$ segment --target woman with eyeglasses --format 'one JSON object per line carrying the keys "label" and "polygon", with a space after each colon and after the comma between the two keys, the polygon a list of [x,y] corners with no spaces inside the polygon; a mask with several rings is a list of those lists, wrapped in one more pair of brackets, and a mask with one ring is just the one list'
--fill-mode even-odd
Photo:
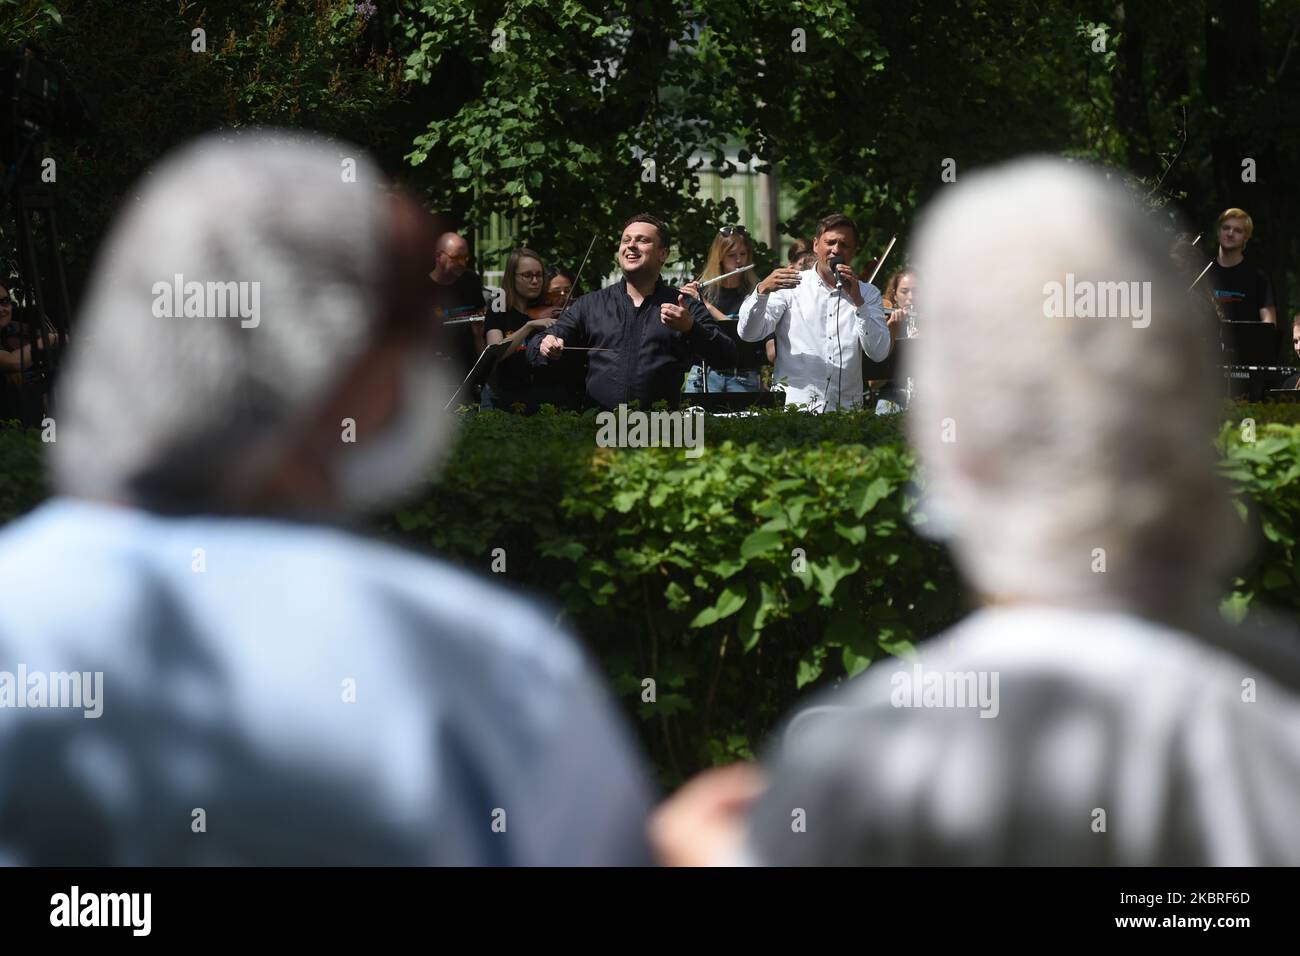
{"label": "woman with eyeglasses", "polygon": [[485,341],[490,346],[509,340],[512,348],[496,363],[483,394],[483,407],[509,410],[517,402],[528,403],[528,393],[532,380],[524,349],[526,340],[532,332],[547,328],[553,323],[555,317],[543,316],[533,319],[527,314],[529,307],[540,303],[545,286],[545,267],[540,255],[528,248],[520,248],[512,251],[508,256],[502,281],[505,307],[503,311],[489,310],[485,319]]}
{"label": "woman with eyeglasses", "polygon": [[[698,281],[683,286],[681,292],[701,300],[715,320],[734,337],[735,323],[741,304],[755,287],[756,279],[753,270],[726,278],[707,286],[703,283],[754,263],[754,243],[743,225],[722,227],[712,241],[703,272]],[[759,367],[766,357],[765,343],[738,343],[738,355],[748,367],[728,369],[708,369],[707,392],[714,393],[762,390]],[[702,366],[696,365],[690,371],[685,390],[692,393],[705,392]]]}

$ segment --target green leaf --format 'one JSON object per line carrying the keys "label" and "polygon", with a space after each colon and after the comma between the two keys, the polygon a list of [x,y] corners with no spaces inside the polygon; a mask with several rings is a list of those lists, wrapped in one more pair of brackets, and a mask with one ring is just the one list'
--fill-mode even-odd
{"label": "green leaf", "polygon": [[847,526],[836,521],[835,526],[835,532],[847,540],[854,544],[860,544],[866,539],[867,533],[866,527],[861,525],[853,526]]}
{"label": "green leaf", "polygon": [[909,641],[902,639],[882,639],[878,640],[879,645],[885,652],[898,657],[902,657],[906,659],[914,659],[917,654],[915,646]]}
{"label": "green leaf", "polygon": [[822,675],[826,651],[826,647],[817,647],[799,660],[796,681],[796,689],[800,689],[815,681]]}
{"label": "green leaf", "polygon": [[713,566],[713,570],[720,579],[725,580],[733,576],[747,565],[747,560],[720,560]]}
{"label": "green leaf", "polygon": [[881,476],[868,483],[862,480],[856,483],[850,494],[849,500],[855,516],[860,518],[873,508],[878,503],[889,495],[891,491],[891,484]]}
{"label": "green leaf", "polygon": [[714,605],[699,612],[688,626],[692,629],[707,626],[738,612],[745,604],[747,595],[744,586],[733,584],[726,587]]}
{"label": "green leaf", "polygon": [[809,562],[808,566],[819,593],[825,598],[831,598],[840,580],[856,572],[861,566],[861,561],[855,557],[846,562],[837,554],[833,554],[825,563]]}
{"label": "green leaf", "polygon": [[1293,585],[1290,576],[1279,568],[1275,567],[1270,567],[1265,571],[1262,583],[1265,589],[1274,590],[1288,589]]}
{"label": "green leaf", "polygon": [[1223,616],[1232,623],[1241,623],[1245,618],[1250,607],[1253,597],[1250,593],[1235,592],[1220,603],[1220,610]]}
{"label": "green leaf", "polygon": [[782,538],[779,533],[769,530],[761,530],[754,532],[747,536],[741,544],[740,551],[741,556],[747,560],[777,549],[781,546]]}
{"label": "green leaf", "polygon": [[649,703],[643,704],[640,709],[643,713],[648,712],[654,715],[670,715],[681,712],[688,712],[693,709],[693,705],[689,697],[675,693],[659,694],[653,704]]}
{"label": "green leaf", "polygon": [[573,541],[567,541],[562,543],[548,543],[542,546],[541,553],[546,556],[555,557],[571,561],[576,561],[587,553],[587,548],[579,542]]}
{"label": "green leaf", "polygon": [[871,657],[860,654],[849,646],[843,646],[841,656],[846,675],[850,678],[855,677],[867,668],[871,662]]}

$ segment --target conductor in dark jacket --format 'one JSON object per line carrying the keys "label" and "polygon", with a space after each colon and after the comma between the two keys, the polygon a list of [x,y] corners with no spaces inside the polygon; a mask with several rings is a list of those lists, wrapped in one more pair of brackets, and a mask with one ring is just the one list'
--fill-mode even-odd
{"label": "conductor in dark jacket", "polygon": [[538,366],[559,358],[566,346],[592,348],[586,382],[587,401],[608,410],[636,400],[647,410],[655,401],[664,400],[672,409],[678,406],[686,372],[701,359],[713,367],[735,367],[736,344],[720,330],[700,301],[661,281],[660,274],[671,246],[668,227],[653,215],[635,215],[624,225],[617,256],[624,280],[581,298],[543,335],[534,336],[528,346],[529,361]]}

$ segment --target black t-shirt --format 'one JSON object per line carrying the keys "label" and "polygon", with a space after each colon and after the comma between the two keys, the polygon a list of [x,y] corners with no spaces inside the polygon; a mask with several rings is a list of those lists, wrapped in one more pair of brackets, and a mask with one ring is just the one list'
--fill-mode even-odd
{"label": "black t-shirt", "polygon": [[1272,287],[1267,275],[1262,269],[1245,260],[1232,267],[1223,267],[1215,260],[1206,276],[1206,280],[1226,319],[1230,321],[1260,321],[1260,309],[1275,305]]}
{"label": "black t-shirt", "polygon": [[[776,336],[770,336],[756,343],[746,342],[739,339],[737,322],[729,321],[719,325],[736,344],[740,369],[753,369],[767,364],[766,342]],[[731,288],[719,287],[716,301],[712,303],[722,314],[731,318],[738,316],[741,305],[748,295],[741,286]]]}
{"label": "black t-shirt", "polygon": [[[491,376],[491,384],[494,390],[506,389],[511,390],[524,388],[530,384],[532,378],[531,369],[526,356],[526,348],[527,338],[520,345],[498,361]],[[484,334],[495,329],[501,332],[504,338],[508,338],[529,321],[528,316],[514,309],[508,309],[502,312],[488,311],[485,322]]]}
{"label": "black t-shirt", "polygon": [[717,299],[713,304],[722,314],[731,317],[738,315],[740,307],[747,295],[741,287],[731,288],[722,287],[718,290]]}
{"label": "black t-shirt", "polygon": [[[454,283],[447,285],[434,281],[434,307],[444,311],[446,320],[461,318],[484,311],[484,299],[482,281],[476,272],[467,269]],[[442,333],[440,350],[454,361],[461,370],[461,376],[468,374],[478,356],[478,352],[472,322],[448,327]]]}

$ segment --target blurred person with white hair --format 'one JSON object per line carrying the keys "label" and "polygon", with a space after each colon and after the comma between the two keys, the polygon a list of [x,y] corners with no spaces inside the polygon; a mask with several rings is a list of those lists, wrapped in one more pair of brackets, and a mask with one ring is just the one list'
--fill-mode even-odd
{"label": "blurred person with white hair", "polygon": [[1300,864],[1300,671],[1294,635],[1248,633],[1226,624],[1216,607],[1229,571],[1243,555],[1246,535],[1216,470],[1215,427],[1219,412],[1212,353],[1197,323],[1213,320],[1191,308],[1158,230],[1124,191],[1081,164],[1032,158],[973,175],[944,193],[923,218],[916,267],[928,277],[919,297],[929,322],[911,371],[920,385],[907,426],[925,465],[928,527],[948,538],[959,568],[981,597],[981,608],[907,659],[885,659],[794,717],[762,776],[752,765],[734,765],[687,784],[658,814],[651,829],[662,858],[671,863],[1087,865],[1239,865]]}
{"label": "blurred person with white hair", "polygon": [[[200,864],[604,864],[642,861],[647,787],[624,729],[575,643],[535,607],[447,565],[361,536],[344,527],[351,514],[394,499],[424,480],[452,432],[441,407],[447,391],[427,333],[429,221],[413,200],[387,190],[374,164],[350,144],[283,132],[210,134],[154,167],[110,235],[92,281],[66,377],[52,458],[58,496],[0,532],[0,572],[15,582],[40,579],[40,599],[6,602],[0,613],[0,862],[37,865]],[[356,162],[353,180],[339,175],[347,159]]]}

